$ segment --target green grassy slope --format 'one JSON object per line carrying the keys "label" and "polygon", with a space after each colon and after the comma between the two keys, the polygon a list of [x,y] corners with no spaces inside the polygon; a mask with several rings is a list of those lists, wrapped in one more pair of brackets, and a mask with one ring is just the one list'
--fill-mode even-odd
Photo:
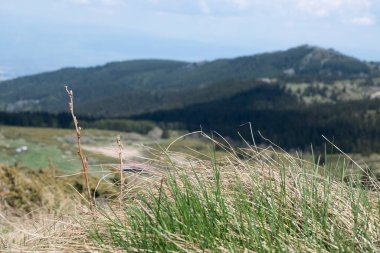
{"label": "green grassy slope", "polygon": [[[74,130],[46,128],[36,128],[16,127],[0,126],[0,164],[10,165],[25,166],[33,169],[46,168],[52,165],[63,171],[70,172],[79,172],[81,169],[81,165],[77,155],[76,144],[76,136]],[[116,147],[114,148],[116,141],[116,136],[120,134],[125,142],[127,150],[129,144],[136,144],[150,142],[147,138],[138,134],[103,130],[83,129],[82,145],[85,147],[102,147],[108,151],[109,155],[96,150],[83,150],[89,161],[91,171],[93,166],[96,167],[103,163],[118,163],[117,156],[118,152]],[[16,152],[16,149],[23,146],[27,146],[29,151],[20,153]]]}

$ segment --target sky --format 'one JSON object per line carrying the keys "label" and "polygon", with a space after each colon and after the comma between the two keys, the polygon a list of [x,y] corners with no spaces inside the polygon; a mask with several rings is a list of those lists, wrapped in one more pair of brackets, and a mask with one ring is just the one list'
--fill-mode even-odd
{"label": "sky", "polygon": [[306,44],[335,49],[341,52],[363,60],[380,61],[380,0],[0,0],[0,80],[73,66],[80,67],[101,65],[113,61],[153,58],[199,61],[233,57],[286,49],[300,45]]}

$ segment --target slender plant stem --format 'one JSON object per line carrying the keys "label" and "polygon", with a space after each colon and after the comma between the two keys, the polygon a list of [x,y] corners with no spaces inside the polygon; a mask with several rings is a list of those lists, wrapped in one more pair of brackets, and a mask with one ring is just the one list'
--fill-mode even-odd
{"label": "slender plant stem", "polygon": [[123,156],[122,158],[123,152],[123,145],[122,145],[120,136],[121,135],[117,136],[117,143],[119,148],[119,152],[120,168],[120,187],[119,202],[119,206],[121,209],[122,205],[123,187],[124,186],[123,169]]}
{"label": "slender plant stem", "polygon": [[84,181],[85,191],[86,192],[90,207],[91,211],[94,212],[94,208],[92,200],[91,195],[88,176],[88,167],[87,160],[83,153],[81,146],[81,129],[78,125],[78,122],[74,112],[74,105],[73,100],[74,94],[73,96],[73,91],[68,89],[68,86],[64,86],[70,99],[69,106],[70,110],[73,120],[76,132],[77,138],[77,148],[78,148],[77,152],[82,164],[82,169]]}

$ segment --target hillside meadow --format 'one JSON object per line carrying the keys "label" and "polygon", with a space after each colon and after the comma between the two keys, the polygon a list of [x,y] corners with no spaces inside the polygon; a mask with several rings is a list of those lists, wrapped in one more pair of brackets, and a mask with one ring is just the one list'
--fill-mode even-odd
{"label": "hillside meadow", "polygon": [[[76,143],[76,134],[71,130],[66,129],[30,127],[20,127],[0,126],[0,162],[11,165],[25,166],[34,169],[45,168],[52,164],[64,172],[74,171],[78,171],[80,167],[80,162],[77,158],[75,143]],[[84,147],[88,152],[89,163],[95,165],[114,161],[113,157],[117,157],[117,150],[115,142],[116,135],[120,133],[113,131],[90,129],[85,129],[86,134],[82,139]],[[138,146],[147,143],[154,141],[145,136],[135,133],[122,133],[121,135],[125,142],[135,146],[134,150],[139,150]],[[29,151],[17,153],[16,149],[25,146],[27,147]]]}

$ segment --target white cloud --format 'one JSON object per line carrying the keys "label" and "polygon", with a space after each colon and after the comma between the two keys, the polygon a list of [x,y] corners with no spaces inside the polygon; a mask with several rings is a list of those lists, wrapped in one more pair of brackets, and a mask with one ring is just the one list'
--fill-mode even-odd
{"label": "white cloud", "polygon": [[112,6],[118,6],[123,5],[126,3],[122,0],[99,0],[100,3],[105,5]]}
{"label": "white cloud", "polygon": [[89,4],[90,2],[90,0],[69,0],[72,2],[76,4]]}
{"label": "white cloud", "polygon": [[310,14],[317,16],[323,17],[324,16],[328,16],[331,12],[340,8],[343,3],[343,0],[296,0],[296,6],[303,11],[305,11]]}
{"label": "white cloud", "polygon": [[[336,17],[341,20],[347,21],[357,17],[367,16],[376,12],[371,8],[377,0],[264,0],[177,0],[131,0],[131,2],[139,3],[142,6],[149,6],[155,8],[155,11],[171,12],[191,14],[214,15],[218,16],[229,15],[249,15],[251,16],[266,13],[272,16],[285,16],[294,17],[300,14],[305,14],[313,17]],[[76,1],[120,1],[122,0],[73,0]]]}
{"label": "white cloud", "polygon": [[210,9],[206,1],[207,0],[199,0],[198,2],[202,13],[207,14],[210,12]]}
{"label": "white cloud", "polygon": [[295,0],[296,5],[299,10],[307,12],[309,14],[320,17],[324,17],[329,16],[333,14],[338,13],[345,15],[351,15],[354,13],[368,13],[374,0]]}
{"label": "white cloud", "polygon": [[76,4],[85,5],[89,5],[91,4],[96,5],[111,6],[115,6],[122,5],[126,2],[122,0],[68,0],[71,2]]}
{"label": "white cloud", "polygon": [[248,8],[252,5],[252,1],[250,0],[233,0],[233,1],[235,5],[238,9],[243,10]]}
{"label": "white cloud", "polygon": [[356,17],[352,19],[351,18],[351,22],[352,24],[368,26],[376,24],[375,23],[375,22],[373,18],[368,16],[363,16],[361,17]]}

